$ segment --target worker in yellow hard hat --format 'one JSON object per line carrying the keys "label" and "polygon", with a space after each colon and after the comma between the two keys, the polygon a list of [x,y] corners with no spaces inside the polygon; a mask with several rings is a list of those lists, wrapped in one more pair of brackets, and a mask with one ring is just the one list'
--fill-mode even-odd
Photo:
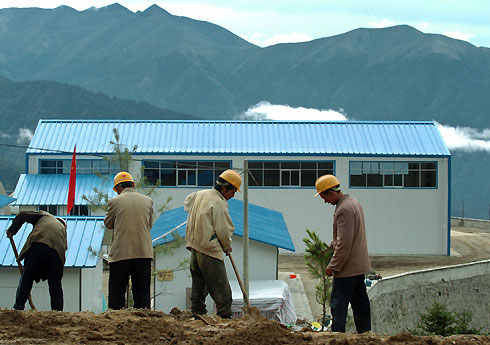
{"label": "worker in yellow hard hat", "polygon": [[319,196],[327,203],[335,205],[333,228],[333,240],[330,246],[335,250],[331,260],[326,269],[326,274],[334,277],[331,295],[332,332],[344,332],[349,302],[352,307],[356,329],[358,333],[363,333],[371,330],[370,302],[366,292],[365,279],[365,274],[369,272],[371,268],[368,253],[363,209],[359,201],[353,198],[348,194],[343,194],[340,187],[340,183],[334,175],[327,174],[318,178],[315,184],[317,192],[315,196]]}
{"label": "worker in yellow hard hat", "polygon": [[227,201],[235,196],[235,192],[240,191],[241,177],[236,171],[229,169],[220,174],[213,188],[192,193],[185,198],[184,208],[188,215],[186,233],[186,246],[191,252],[190,270],[192,278],[191,311],[197,314],[207,314],[205,299],[208,292],[216,303],[217,314],[223,318],[231,318],[232,293],[227,276],[222,253],[229,255],[232,250],[230,241],[235,229],[229,214]]}
{"label": "worker in yellow hard hat", "polygon": [[122,309],[125,305],[125,294],[129,279],[131,277],[134,304],[134,308],[150,308],[151,261],[153,257],[153,249],[150,232],[153,221],[153,202],[151,198],[136,191],[134,180],[128,172],[120,172],[114,178],[113,190],[119,195],[109,200],[107,213],[104,220],[106,227],[113,230],[113,234],[109,254],[109,309]]}

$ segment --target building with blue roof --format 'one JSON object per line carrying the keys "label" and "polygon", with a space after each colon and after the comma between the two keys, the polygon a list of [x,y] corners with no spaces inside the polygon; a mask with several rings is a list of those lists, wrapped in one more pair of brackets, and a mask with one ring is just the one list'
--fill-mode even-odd
{"label": "building with blue roof", "polygon": [[[375,255],[450,255],[450,154],[434,122],[323,121],[182,121],[108,120],[40,120],[26,154],[26,175],[20,179],[26,181],[33,175],[50,175],[32,188],[17,188],[13,195],[19,208],[50,208],[60,214],[67,211],[63,204],[56,205],[55,197],[44,201],[40,196],[48,195],[55,188],[63,203],[65,190],[54,186],[56,175],[68,175],[73,147],[77,146],[77,177],[85,175],[113,177],[120,167],[107,159],[112,153],[113,128],[118,130],[121,143],[130,149],[138,146],[128,170],[136,178],[145,177],[146,191],[158,186],[152,196],[156,205],[162,205],[171,195],[170,209],[181,207],[186,196],[193,191],[211,187],[221,171],[230,168],[243,172],[244,162],[249,161],[249,203],[282,212],[297,253],[305,252],[303,240],[307,229],[317,232],[322,240],[328,243],[332,240],[332,219],[334,208],[313,197],[315,193],[314,183],[317,177],[327,173],[335,174],[340,181],[342,190],[359,200],[364,207],[369,253]],[[83,198],[74,210],[79,214],[104,214],[84,207],[87,203]],[[92,181],[91,184],[111,193],[111,185]],[[236,198],[241,199],[242,195],[237,193]]]}
{"label": "building with blue roof", "polygon": [[[188,297],[187,292],[191,290],[192,283],[189,270],[175,269],[179,264],[190,258],[190,253],[183,245],[173,250],[171,254],[163,250],[159,250],[157,246],[164,246],[176,241],[174,236],[185,237],[187,214],[182,206],[163,213],[154,224],[151,232],[153,244],[156,248],[154,264],[157,273],[155,281],[155,309],[169,312],[174,306],[182,310],[188,309]],[[284,219],[280,212],[255,205],[249,203],[249,281],[264,280],[277,280],[279,248],[294,252],[295,249]],[[239,272],[243,272],[243,201],[235,199],[228,200],[230,216],[236,228],[232,240],[232,254]],[[229,281],[236,281],[237,279],[229,260],[225,256],[225,264]],[[209,295],[207,300],[208,310],[213,310],[212,301]]]}
{"label": "building with blue roof", "polygon": [[[103,283],[102,275],[103,268],[102,260],[98,254],[101,249],[104,233],[103,217],[90,217],[68,216],[64,218],[67,224],[67,238],[68,246],[62,282],[64,293],[64,311],[86,311],[101,312],[103,308]],[[20,279],[20,275],[14,253],[9,240],[4,234],[15,216],[0,216],[0,265],[0,275],[2,284],[0,284],[0,308],[12,308],[15,298],[16,290]],[[47,280],[34,285],[31,293],[34,304],[38,310],[50,310],[50,301]],[[32,229],[32,225],[25,223],[14,237],[16,248],[20,251]],[[28,303],[25,308],[29,308]]]}

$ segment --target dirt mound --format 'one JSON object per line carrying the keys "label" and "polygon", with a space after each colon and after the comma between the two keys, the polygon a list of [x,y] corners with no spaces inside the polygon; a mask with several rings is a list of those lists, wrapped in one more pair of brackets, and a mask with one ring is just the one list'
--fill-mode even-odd
{"label": "dirt mound", "polygon": [[386,344],[395,345],[401,344],[454,345],[477,345],[490,344],[490,336],[481,336],[463,335],[445,338],[441,337],[419,337],[408,334],[400,334],[393,336],[387,336],[370,334],[356,335],[341,334],[326,332],[313,332],[306,329],[294,332],[290,329],[276,322],[267,320],[258,321],[246,317],[234,320],[227,320],[216,317],[210,319],[209,325],[200,320],[195,320],[190,312],[175,310],[170,314],[146,310],[132,310],[110,311],[100,314],[85,312],[74,313],[47,311],[19,311],[0,309],[0,344],[122,344],[208,344],[213,345],[246,344],[262,345],[277,344],[315,344],[348,345]]}

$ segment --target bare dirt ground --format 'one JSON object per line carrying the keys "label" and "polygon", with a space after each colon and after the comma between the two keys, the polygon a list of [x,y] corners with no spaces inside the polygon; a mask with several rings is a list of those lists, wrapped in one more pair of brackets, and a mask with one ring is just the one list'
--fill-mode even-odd
{"label": "bare dirt ground", "polygon": [[[245,318],[230,320],[208,317],[208,324],[200,320],[194,320],[190,312],[176,310],[169,314],[156,311],[142,310],[132,310],[110,311],[100,314],[85,312],[74,313],[46,311],[19,311],[0,309],[0,345],[9,344],[64,344],[68,345],[83,344],[206,344],[214,345],[243,344],[305,344],[366,345],[386,344],[393,345],[407,344],[448,345],[477,345],[490,344],[490,336],[460,335],[449,337],[421,337],[403,333],[392,336],[371,334],[343,334],[328,332],[314,332],[308,327],[295,331],[274,321]],[[383,276],[426,268],[450,265],[481,260],[490,258],[490,234],[478,233],[471,229],[460,228],[452,232],[452,246],[461,256],[447,257],[372,257],[373,269]],[[278,270],[295,272],[301,274],[311,306],[319,305],[314,301],[314,284],[300,256],[281,256]]]}
{"label": "bare dirt ground", "polygon": [[348,345],[403,344],[452,345],[481,345],[490,343],[490,336],[461,335],[449,337],[419,337],[404,333],[392,336],[385,336],[372,334],[354,335],[325,332],[313,332],[308,329],[295,332],[274,321],[263,320],[257,321],[250,318],[243,318],[235,320],[225,320],[216,318],[208,325],[199,320],[194,320],[189,312],[176,311],[172,314],[146,310],[131,310],[109,311],[102,314],[95,314],[87,312],[72,313],[47,311],[17,311],[2,309],[0,313],[0,344],[64,344],[68,345],[81,344],[202,344],[218,345],[239,344],[325,344]]}
{"label": "bare dirt ground", "polygon": [[[458,227],[453,227],[451,233],[451,256],[370,256],[372,270],[383,277],[386,277],[407,272],[438,267],[455,265],[488,259],[490,259],[490,233],[477,229]],[[322,311],[321,307],[315,300],[315,287],[316,281],[309,275],[308,269],[304,264],[303,256],[299,255],[281,255],[279,261],[279,271],[292,272],[300,274],[313,316],[317,320],[321,319]]]}

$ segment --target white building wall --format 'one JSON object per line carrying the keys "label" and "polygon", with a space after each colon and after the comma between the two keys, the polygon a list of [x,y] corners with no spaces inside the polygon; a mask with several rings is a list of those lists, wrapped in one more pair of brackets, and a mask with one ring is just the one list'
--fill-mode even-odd
{"label": "white building wall", "polygon": [[[80,269],[76,268],[65,268],[62,282],[62,286],[64,294],[64,311],[74,312],[79,311],[80,303],[80,294],[79,273]],[[2,267],[0,270],[0,307],[11,309],[15,301],[16,291],[19,283],[20,275],[19,271],[17,267]],[[38,283],[34,282],[31,294],[33,302],[37,310],[51,310],[49,291],[47,281],[42,281]],[[29,301],[26,304],[26,310],[30,310]]]}
{"label": "white building wall", "polygon": [[[228,160],[232,162],[232,167],[242,169],[244,159],[255,160],[309,160],[313,161],[324,160],[335,162],[335,172],[341,183],[343,192],[349,194],[360,201],[365,212],[369,251],[371,255],[448,255],[447,243],[448,239],[448,159],[434,158],[367,157],[355,156],[346,157],[334,156],[269,156],[183,155],[135,155],[136,161],[133,161],[129,169],[134,178],[140,177],[141,160],[207,160],[211,161]],[[287,225],[297,253],[303,253],[305,248],[302,239],[306,237],[306,228],[315,231],[324,242],[331,243],[332,237],[333,205],[325,204],[321,198],[314,198],[315,188],[249,188],[249,202],[261,206],[282,212]],[[364,188],[349,189],[349,161],[438,161],[438,189],[409,189],[403,188],[385,189]],[[172,197],[167,209],[181,207],[187,195],[201,188],[192,187],[159,187],[152,195],[155,210],[165,203],[168,197]],[[37,173],[37,157],[30,157],[30,172]],[[41,158],[72,158],[68,156],[47,156]],[[243,201],[243,193],[236,193],[235,197]],[[92,215],[104,215],[104,212],[92,212]],[[281,250],[281,253],[290,251]]]}
{"label": "white building wall", "polygon": [[[359,200],[364,208],[368,241],[368,248],[371,255],[447,255],[448,217],[448,159],[418,158],[405,159],[398,157],[338,157],[334,156],[314,157],[243,157],[231,157],[233,168],[243,168],[243,159],[258,160],[335,160],[335,172],[341,183],[342,191]],[[297,252],[302,253],[305,249],[302,239],[306,237],[306,228],[315,231],[323,241],[330,243],[332,239],[332,227],[334,206],[323,203],[323,199],[313,197],[316,192],[314,188],[253,188],[249,188],[249,202],[261,206],[282,212]],[[351,160],[360,161],[438,161],[438,189],[415,189],[399,188],[387,189],[361,188],[349,189],[349,164]],[[182,206],[186,196],[199,188],[170,188],[160,187],[152,196],[155,206],[162,205],[170,195],[172,199],[168,206],[171,209]],[[153,156],[146,159],[185,160],[230,160],[227,156]],[[139,172],[139,162],[133,165],[134,173]],[[243,200],[243,193],[236,193],[235,198]]]}
{"label": "white building wall", "polygon": [[97,313],[101,313],[103,310],[103,298],[104,294],[103,287],[103,264],[102,259],[100,256],[97,261],[96,267],[92,268],[86,268],[82,269],[81,276],[81,311],[91,311]]}

